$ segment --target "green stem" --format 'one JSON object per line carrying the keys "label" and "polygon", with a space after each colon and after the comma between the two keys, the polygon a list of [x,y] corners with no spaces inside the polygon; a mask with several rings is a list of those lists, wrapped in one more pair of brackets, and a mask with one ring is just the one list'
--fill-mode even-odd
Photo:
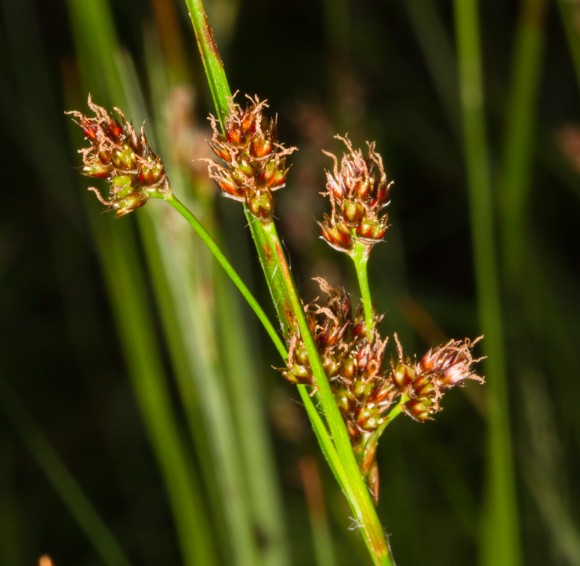
{"label": "green stem", "polygon": [[487,148],[483,94],[477,0],[454,0],[457,36],[460,89],[463,124],[464,144],[467,171],[479,314],[485,339],[487,358],[485,362],[490,400],[488,412],[488,458],[486,527],[483,548],[482,565],[517,566],[521,563],[521,555],[511,439],[500,292],[494,214],[491,192],[491,184]]}
{"label": "green stem", "polygon": [[351,256],[354,263],[360,290],[364,311],[367,339],[370,341],[372,337],[374,325],[374,315],[370,289],[368,278],[368,270],[367,268],[369,256],[369,246],[356,240],[354,250]]}
{"label": "green stem", "polygon": [[282,358],[285,360],[287,356],[287,351],[281,339],[265,313],[255,298],[215,242],[211,236],[191,211],[172,194],[166,195],[160,193],[151,195],[155,198],[161,198],[175,209],[193,228],[246,300],[264,327]]}
{"label": "green stem", "polygon": [[372,434],[367,441],[367,446],[372,442],[378,443],[378,441],[382,435],[387,426],[396,418],[403,413],[403,408],[405,404],[409,399],[409,396],[406,394],[402,394],[397,403],[389,412],[386,416],[385,420]]}
{"label": "green stem", "polygon": [[403,413],[403,408],[405,404],[409,399],[408,395],[403,395],[399,400],[396,406],[391,409],[387,415],[385,421],[377,431],[378,436],[380,436],[386,427],[397,417]]}
{"label": "green stem", "polygon": [[232,96],[222,62],[213,33],[206,14],[202,0],[185,0],[194,30],[201,57],[219,122],[223,126],[225,119],[228,114],[228,103]]}
{"label": "green stem", "polygon": [[524,248],[527,240],[526,228],[529,209],[530,178],[532,170],[531,163],[537,114],[535,110],[538,94],[543,44],[543,18],[547,2],[543,0],[525,0],[522,4],[515,40],[512,77],[506,115],[506,131],[504,143],[500,187],[501,202],[504,270],[512,286],[519,286],[523,261]]}

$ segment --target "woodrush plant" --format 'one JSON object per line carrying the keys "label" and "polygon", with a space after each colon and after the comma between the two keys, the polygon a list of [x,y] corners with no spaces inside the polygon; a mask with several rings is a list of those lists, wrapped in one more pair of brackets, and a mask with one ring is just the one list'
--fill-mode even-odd
{"label": "woodrush plant", "polygon": [[279,319],[280,333],[275,328],[238,274],[195,215],[174,195],[162,159],[150,147],[142,125],[139,132],[117,107],[114,115],[88,97],[88,105],[94,116],[75,111],[69,112],[90,144],[79,151],[83,161],[83,175],[108,181],[107,196],[91,186],[99,201],[121,218],[143,206],[152,198],[167,202],[194,228],[260,319],[284,361],[280,371],[287,380],[296,384],[323,452],[349,504],[375,564],[395,564],[375,508],[379,500],[379,477],[376,452],[380,436],[395,418],[402,413],[421,423],[431,419],[441,408],[442,396],[451,388],[464,385],[467,379],[484,382],[474,369],[473,347],[480,339],[453,340],[429,350],[421,357],[406,355],[395,331],[393,335],[394,351],[387,357],[388,338],[381,336],[378,326],[384,317],[374,311],[366,267],[373,247],[385,238],[389,225],[385,210],[391,200],[392,181],[388,181],[382,159],[373,143],[367,143],[367,152],[355,148],[347,135],[335,137],[347,148],[341,158],[323,149],[334,165],[326,174],[326,189],[321,193],[328,198],[330,210],[319,223],[322,238],[333,248],[352,258],[362,298],[356,306],[345,289],[337,289],[321,278],[316,279],[327,301],[305,304],[298,295],[274,221],[274,192],[285,187],[290,168],[289,158],[298,148],[288,148],[278,141],[276,117],[267,117],[267,101],[249,95],[242,105],[231,95],[213,37],[201,3],[188,2],[192,19],[217,110],[217,117],[209,116],[213,134],[209,144],[219,161],[209,161],[208,173],[225,196],[242,203]]}

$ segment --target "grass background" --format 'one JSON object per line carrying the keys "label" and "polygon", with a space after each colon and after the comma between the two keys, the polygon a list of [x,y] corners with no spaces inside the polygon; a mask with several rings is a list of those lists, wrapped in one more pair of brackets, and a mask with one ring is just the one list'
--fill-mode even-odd
{"label": "grass background", "polygon": [[[85,109],[85,92],[92,91],[98,103],[122,106],[137,124],[146,118],[153,145],[167,159],[175,191],[187,198],[267,305],[267,295],[237,206],[217,196],[192,159],[203,155],[211,106],[189,23],[181,3],[2,0],[0,18],[0,123],[5,201],[0,214],[0,564],[25,565],[49,551],[58,566],[69,564],[360,564],[365,556],[339,494],[318,452],[293,390],[272,368],[280,363],[261,330],[180,220],[156,201],[132,218],[113,221],[84,190],[89,181],[78,176],[77,136],[62,114],[66,108]],[[207,5],[232,88],[266,97],[279,117],[280,138],[299,147],[286,189],[277,194],[277,217],[306,301],[317,294],[309,278],[320,273],[356,292],[348,264],[318,239],[315,220],[322,212],[323,168],[330,165],[319,149],[336,147],[332,134],[348,132],[357,145],[374,138],[395,184],[387,242],[374,250],[369,267],[384,332],[398,331],[408,351],[422,352],[435,341],[481,334],[489,309],[485,302],[489,273],[497,273],[500,325],[492,339],[500,336],[506,363],[491,357],[489,385],[448,394],[436,423],[421,425],[399,418],[384,435],[380,450],[382,493],[380,509],[398,564],[516,564],[580,564],[578,517],[579,388],[576,365],[579,311],[578,212],[580,153],[578,102],[580,6],[567,2],[489,0],[479,6],[486,160],[480,157],[492,207],[487,239],[472,231],[479,188],[468,188],[469,154],[462,133],[458,36],[473,31],[450,2],[407,0],[386,3],[221,1]],[[517,509],[505,497],[493,504],[496,485],[516,486]],[[195,102],[183,137],[178,129],[188,95]],[[505,522],[521,531],[506,542],[492,528]],[[513,449],[495,449],[493,439],[509,437]],[[502,406],[501,375],[505,375],[510,403]],[[493,263],[474,270],[482,249]],[[494,559],[494,540],[509,552]]]}

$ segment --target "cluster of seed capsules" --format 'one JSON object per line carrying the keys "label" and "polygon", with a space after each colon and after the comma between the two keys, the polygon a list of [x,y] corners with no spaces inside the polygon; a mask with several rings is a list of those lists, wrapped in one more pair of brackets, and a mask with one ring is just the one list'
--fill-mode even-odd
{"label": "cluster of seed capsules", "polygon": [[[353,448],[358,458],[360,467],[374,496],[378,501],[378,470],[375,456],[378,439],[395,405],[400,404],[401,410],[417,421],[423,422],[432,419],[433,415],[441,410],[440,400],[445,392],[469,379],[483,382],[483,378],[475,374],[473,366],[480,359],[473,359],[471,351],[476,341],[451,340],[447,344],[432,348],[418,361],[404,356],[401,345],[396,337],[398,359],[391,358],[387,368],[383,366],[387,339],[382,340],[376,328],[382,317],[375,316],[371,332],[367,333],[362,308],[353,309],[350,298],[344,290],[335,289],[322,279],[318,279],[321,289],[328,296],[324,306],[313,303],[306,306],[307,319],[326,374],[346,425]],[[290,335],[287,367],[282,370],[283,376],[290,382],[316,386],[305,347],[297,332]]]}
{"label": "cluster of seed capsules", "polygon": [[83,175],[110,181],[109,198],[105,199],[95,187],[89,188],[102,203],[114,210],[117,217],[123,216],[144,205],[152,194],[167,194],[171,191],[162,161],[152,150],[149,145],[142,127],[139,134],[120,109],[114,108],[121,121],[113,117],[102,107],[94,103],[89,94],[88,105],[96,117],[89,117],[77,111],[68,112],[83,131],[85,137],[91,145],[80,150],[83,160]]}
{"label": "cluster of seed capsules", "polygon": [[[350,297],[343,289],[339,290],[332,287],[323,279],[318,279],[321,289],[327,296],[327,303],[323,306],[313,303],[306,306],[306,314],[322,363],[352,440],[355,445],[364,434],[373,432],[382,424],[385,412],[391,405],[398,392],[392,380],[382,372],[382,368],[387,340],[382,340],[374,328],[369,341],[361,307],[353,311]],[[296,333],[291,337],[287,368],[283,370],[284,377],[291,382],[313,385],[313,379],[305,348]],[[380,317],[375,317],[375,323],[379,323]]]}
{"label": "cluster of seed capsules", "polygon": [[406,412],[415,419],[422,422],[431,419],[433,415],[441,410],[440,401],[444,393],[455,386],[461,386],[468,379],[483,383],[484,379],[475,373],[473,366],[483,358],[474,359],[472,355],[473,346],[483,337],[480,337],[472,341],[468,339],[462,340],[451,340],[443,345],[436,346],[428,350],[418,361],[405,358],[400,344],[397,339],[398,359],[396,363],[391,360],[391,379],[406,400],[403,407]]}
{"label": "cluster of seed capsules", "polygon": [[368,143],[368,152],[366,158],[360,149],[355,150],[347,137],[334,136],[345,144],[347,151],[339,162],[336,156],[328,152],[323,152],[334,160],[333,171],[326,171],[326,190],[323,194],[328,196],[331,204],[331,215],[325,214],[321,223],[322,237],[333,247],[341,252],[353,253],[356,240],[366,245],[369,251],[372,246],[383,239],[388,227],[388,218],[383,209],[389,204],[392,182],[388,182],[381,156],[376,152],[374,143]]}
{"label": "cluster of seed capsules", "polygon": [[[367,329],[362,306],[354,309],[348,294],[319,279],[320,288],[328,299],[324,305],[312,303],[305,307],[306,316],[326,374],[346,425],[359,465],[376,500],[378,496],[378,473],[375,455],[378,439],[395,405],[416,420],[424,422],[441,410],[440,401],[446,391],[470,379],[483,382],[483,378],[475,374],[472,348],[479,340],[454,340],[431,349],[419,360],[406,357],[395,334],[398,356],[385,367],[384,361],[387,339],[382,340],[377,328],[382,316],[373,316],[371,329]],[[245,108],[231,100],[223,134],[215,118],[210,117],[213,133],[209,145],[222,162],[209,162],[209,174],[226,196],[245,203],[249,211],[262,222],[272,222],[274,208],[272,192],[283,187],[287,177],[286,157],[295,150],[278,143],[276,132],[277,121],[263,116],[267,104],[256,97],[248,97]],[[90,143],[89,147],[79,150],[83,158],[83,174],[110,181],[109,198],[105,199],[96,188],[90,188],[102,203],[114,210],[118,218],[144,205],[151,196],[169,195],[171,190],[162,162],[149,146],[143,130],[138,134],[120,110],[115,108],[121,122],[114,118],[103,108],[93,103],[89,95],[88,105],[95,115],[92,119],[79,112],[70,112]],[[384,209],[389,203],[392,182],[388,182],[380,155],[376,153],[374,143],[369,143],[366,158],[361,150],[355,150],[347,137],[336,136],[348,148],[340,161],[332,154],[325,152],[334,162],[333,172],[326,171],[326,192],[331,204],[331,215],[326,214],[320,224],[323,238],[335,249],[350,254],[354,254],[357,242],[364,245],[366,255],[384,236],[389,225]],[[289,382],[316,386],[306,351],[298,330],[289,330],[287,366],[280,371]]]}
{"label": "cluster of seed capsules", "polygon": [[210,118],[213,134],[209,144],[216,155],[221,159],[223,163],[209,162],[209,174],[226,196],[246,204],[250,212],[256,217],[265,222],[270,221],[273,216],[274,206],[272,192],[284,187],[288,170],[285,164],[287,155],[291,154],[297,148],[286,148],[277,142],[277,118],[268,119],[263,113],[268,103],[248,96],[248,104],[244,107],[232,100],[229,105],[229,113],[225,121],[224,134],[220,131],[218,122],[214,117]]}
{"label": "cluster of seed capsules", "polygon": [[[445,344],[430,349],[418,361],[405,356],[399,341],[395,335],[398,355],[396,360],[391,358],[387,368],[383,367],[387,340],[382,340],[376,326],[383,317],[375,316],[369,339],[361,306],[354,310],[349,296],[344,290],[335,289],[320,277],[317,281],[328,298],[324,306],[313,303],[306,306],[307,319],[326,373],[354,444],[361,435],[373,432],[383,424],[394,402],[401,402],[403,411],[415,420],[423,422],[431,419],[434,414],[441,411],[440,400],[445,392],[469,379],[483,382],[483,378],[475,374],[473,365],[482,359],[473,359],[472,348],[481,338],[474,340],[451,340]],[[289,354],[287,367],[282,371],[285,378],[294,383],[314,385],[314,380],[304,345],[295,331],[289,339]]]}

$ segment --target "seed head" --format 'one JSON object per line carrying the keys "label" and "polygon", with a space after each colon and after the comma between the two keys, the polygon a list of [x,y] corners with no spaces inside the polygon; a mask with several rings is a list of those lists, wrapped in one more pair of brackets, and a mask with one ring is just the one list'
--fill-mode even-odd
{"label": "seed head", "polygon": [[297,148],[286,148],[277,142],[277,116],[269,120],[264,114],[264,109],[268,107],[267,102],[246,95],[248,102],[244,108],[232,99],[229,104],[229,113],[225,123],[225,133],[220,132],[218,121],[210,115],[210,122],[213,132],[209,145],[222,163],[209,162],[209,175],[220,188],[225,196],[245,203],[252,214],[263,221],[268,221],[272,218],[274,209],[272,193],[284,186],[289,167],[286,167],[286,156],[294,152]]}
{"label": "seed head", "polygon": [[383,239],[388,227],[388,217],[382,210],[390,203],[390,192],[393,182],[388,182],[381,157],[375,150],[375,142],[367,142],[368,152],[366,158],[360,149],[355,150],[348,137],[334,136],[345,144],[347,151],[339,162],[334,154],[324,151],[323,153],[333,159],[334,165],[332,172],[326,171],[326,190],[323,194],[329,197],[331,205],[331,215],[324,215],[323,223],[320,223],[323,238],[334,248],[345,253],[351,253],[354,248],[354,242],[359,241],[367,245],[369,251],[374,244]]}
{"label": "seed head", "polygon": [[[383,362],[387,340],[382,340],[376,328],[382,317],[375,315],[371,332],[367,333],[362,307],[354,309],[350,298],[344,289],[335,289],[321,278],[317,280],[327,298],[324,304],[311,303],[305,307],[307,319],[326,374],[345,423],[362,472],[376,500],[379,487],[375,456],[376,442],[368,443],[373,434],[384,422],[389,409],[399,394],[388,373],[383,370]],[[281,372],[290,382],[315,386],[314,380],[305,348],[297,331],[290,335],[288,364]]]}
{"label": "seed head", "polygon": [[466,380],[470,379],[483,383],[485,379],[475,373],[474,365],[484,358],[473,359],[472,350],[475,344],[483,338],[479,337],[472,341],[468,339],[460,340],[451,340],[444,345],[432,348],[418,361],[413,361],[403,356],[402,348],[397,338],[399,358],[397,363],[391,362],[391,377],[398,390],[409,398],[404,407],[407,414],[419,421],[431,420],[433,414],[441,411],[440,401],[444,393],[455,386],[463,386]]}
{"label": "seed head", "polygon": [[143,125],[139,134],[120,109],[114,109],[120,120],[110,115],[107,110],[93,102],[89,93],[88,106],[96,116],[89,117],[78,111],[72,111],[65,113],[74,116],[73,121],[79,126],[90,145],[79,150],[83,160],[83,174],[90,177],[109,180],[109,199],[105,199],[95,187],[89,188],[97,197],[100,202],[115,210],[115,216],[120,217],[144,205],[152,194],[169,194],[171,191],[162,161],[151,149],[147,141]]}
{"label": "seed head", "polygon": [[[395,405],[400,403],[404,411],[417,421],[430,420],[435,413],[441,410],[439,403],[444,393],[453,387],[463,385],[467,379],[483,382],[483,378],[475,374],[474,364],[481,360],[472,357],[472,348],[481,338],[474,340],[451,340],[445,345],[432,348],[418,361],[404,356],[401,344],[395,334],[398,356],[397,361],[391,360],[390,367],[383,367],[387,340],[380,337],[377,327],[383,317],[374,315],[371,332],[367,332],[362,306],[354,309],[350,298],[344,289],[336,289],[320,277],[318,282],[327,300],[323,303],[314,302],[306,305],[305,312],[322,364],[344,421],[361,470],[376,501],[379,489],[376,453],[379,438]],[[299,333],[296,329],[289,337],[289,354],[286,367],[281,371],[285,378],[293,383],[316,386],[306,350]]]}

